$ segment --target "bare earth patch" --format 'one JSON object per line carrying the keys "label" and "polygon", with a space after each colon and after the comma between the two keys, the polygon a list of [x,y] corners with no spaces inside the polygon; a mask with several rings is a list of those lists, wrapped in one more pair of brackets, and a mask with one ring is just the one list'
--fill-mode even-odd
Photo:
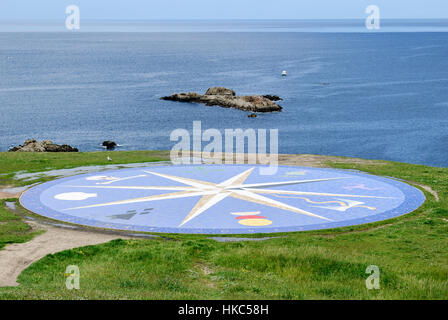
{"label": "bare earth patch", "polygon": [[[14,198],[18,198],[20,195],[20,193],[7,192],[1,191],[0,192],[0,200],[3,199]],[[4,190],[2,186],[0,186],[0,190]]]}
{"label": "bare earth patch", "polygon": [[384,165],[385,163],[381,161],[373,160],[369,160],[357,158],[348,158],[333,156],[311,155],[305,154],[301,155],[279,154],[279,164],[284,165],[295,165],[299,166],[320,167],[328,167],[327,162],[338,163],[342,163],[378,165]]}
{"label": "bare earth patch", "polygon": [[413,182],[410,182],[422,188],[434,196],[435,199],[438,203],[440,200],[440,199],[437,192],[430,187],[425,185],[418,184]]}
{"label": "bare earth patch", "polygon": [[214,284],[213,282],[213,277],[209,277],[212,273],[216,272],[215,271],[205,264],[198,264],[197,266],[200,270],[202,276],[200,280],[203,283],[208,287],[212,288],[216,288],[215,282]]}
{"label": "bare earth patch", "polygon": [[[387,163],[382,161],[376,160],[369,160],[357,158],[349,158],[334,156],[315,155],[307,154],[293,155],[295,154],[278,154],[278,163],[281,165],[304,166],[313,167],[328,167],[328,162],[337,163],[363,164],[374,165],[383,165]],[[222,157],[224,164],[227,157],[225,153],[218,153],[212,157],[208,156],[208,154],[199,152],[191,152],[192,157],[197,158],[201,158],[206,161]],[[252,157],[252,159],[257,159],[257,155],[247,154],[235,154],[234,160],[241,156],[245,162]],[[271,155],[267,155],[268,157]]]}

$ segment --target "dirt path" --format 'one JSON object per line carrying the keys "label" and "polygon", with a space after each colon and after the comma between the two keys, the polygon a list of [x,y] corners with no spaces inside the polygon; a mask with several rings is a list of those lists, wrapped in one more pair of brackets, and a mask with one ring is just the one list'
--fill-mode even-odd
{"label": "dirt path", "polygon": [[422,188],[428,192],[433,195],[436,201],[437,202],[441,201],[440,200],[438,193],[430,187],[425,185],[420,184],[412,182],[409,183],[412,183]]}
{"label": "dirt path", "polygon": [[[358,158],[350,158],[334,156],[315,155],[307,154],[302,154],[298,155],[292,154],[278,154],[278,163],[281,165],[292,165],[296,166],[317,167],[328,167],[327,162],[338,163],[364,164],[377,165],[383,165],[387,163],[379,160],[369,160]],[[201,158],[205,160],[210,159],[216,159],[208,157],[206,154],[199,152],[192,152],[192,156],[197,158]],[[219,153],[215,156],[222,159],[224,164],[226,155],[225,153]],[[243,157],[246,163],[248,159],[249,155],[244,153]],[[234,154],[234,160],[237,156],[241,156],[241,154]],[[260,155],[252,155],[256,158]]]}
{"label": "dirt path", "polygon": [[124,238],[123,236],[108,234],[59,228],[46,225],[42,225],[35,222],[27,222],[35,230],[45,229],[45,233],[42,234],[25,243],[8,245],[4,249],[0,250],[0,287],[9,286],[18,286],[17,279],[21,272],[34,262],[39,260],[49,254],[53,254],[57,252],[73,248],[104,243],[119,238]]}
{"label": "dirt path", "polygon": [[0,192],[0,200],[2,199],[13,198],[17,198],[15,197],[10,195],[10,194],[2,192]]}
{"label": "dirt path", "polygon": [[14,198],[18,198],[20,195],[20,193],[10,192],[6,192],[2,190],[8,190],[5,188],[6,189],[1,189],[5,187],[0,186],[0,200],[3,199]]}

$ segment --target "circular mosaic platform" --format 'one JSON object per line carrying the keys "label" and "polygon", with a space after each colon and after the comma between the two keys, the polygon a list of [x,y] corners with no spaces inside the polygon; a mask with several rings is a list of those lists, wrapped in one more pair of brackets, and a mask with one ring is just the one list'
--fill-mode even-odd
{"label": "circular mosaic platform", "polygon": [[156,166],[145,168],[126,169],[69,177],[38,185],[25,192],[20,199],[21,204],[32,212],[54,219],[87,226],[136,231],[173,233],[225,234],[269,233],[323,229],[362,224],[384,220],[411,212],[423,204],[425,197],[421,191],[403,182],[361,173],[331,169],[279,166],[276,174],[268,175],[262,170],[268,167],[253,165],[190,165],[186,166]]}

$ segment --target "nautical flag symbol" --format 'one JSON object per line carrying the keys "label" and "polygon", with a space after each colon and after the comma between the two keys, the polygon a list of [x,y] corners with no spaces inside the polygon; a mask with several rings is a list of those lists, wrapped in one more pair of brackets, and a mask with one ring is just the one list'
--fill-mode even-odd
{"label": "nautical flag symbol", "polygon": [[268,219],[264,216],[261,216],[259,211],[255,212],[234,212],[230,214],[235,215],[237,215],[236,219],[238,223],[246,226],[264,226],[271,225],[272,221]]}

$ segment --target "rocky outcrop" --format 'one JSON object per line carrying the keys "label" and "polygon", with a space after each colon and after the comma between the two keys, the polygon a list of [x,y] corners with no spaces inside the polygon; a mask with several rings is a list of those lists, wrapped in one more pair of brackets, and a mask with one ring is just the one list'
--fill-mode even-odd
{"label": "rocky outcrop", "polygon": [[262,96],[272,101],[279,101],[283,100],[283,99],[276,95],[264,95]]}
{"label": "rocky outcrop", "polygon": [[117,148],[117,144],[113,141],[104,141],[102,144],[103,147],[106,147],[106,149],[111,150],[115,149],[116,146]]}
{"label": "rocky outcrop", "polygon": [[232,90],[227,88],[221,87],[211,87],[213,88],[209,88],[206,92],[205,95],[219,95],[232,96],[236,96],[235,92]]}
{"label": "rocky outcrop", "polygon": [[272,101],[282,100],[277,96],[265,95],[237,96],[233,90],[221,87],[214,87],[208,89],[204,95],[192,92],[188,93],[176,93],[170,96],[162,97],[161,100],[195,103],[202,103],[208,106],[218,106],[228,108],[235,108],[240,110],[256,112],[279,112],[283,108]]}
{"label": "rocky outcrop", "polygon": [[78,148],[74,148],[68,145],[58,145],[49,140],[47,140],[40,142],[33,139],[25,141],[24,145],[17,146],[10,149],[9,152],[78,152]]}

